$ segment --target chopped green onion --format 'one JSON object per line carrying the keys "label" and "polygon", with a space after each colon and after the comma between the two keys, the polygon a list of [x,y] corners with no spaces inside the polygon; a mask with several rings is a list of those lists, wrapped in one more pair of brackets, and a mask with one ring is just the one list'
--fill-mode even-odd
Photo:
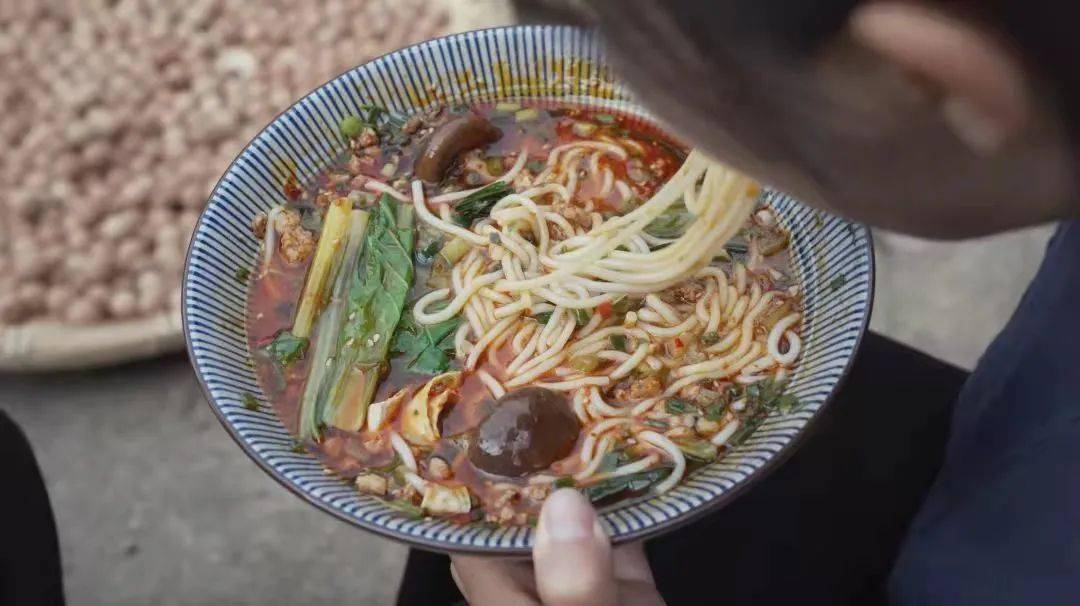
{"label": "chopped green onion", "polygon": [[515,122],[520,123],[531,121],[538,119],[540,115],[538,109],[534,108],[525,108],[527,109],[522,109],[515,112]]}
{"label": "chopped green onion", "polygon": [[539,324],[546,325],[551,318],[554,312],[543,312],[535,315],[534,317]]}
{"label": "chopped green onion", "polygon": [[553,487],[556,489],[575,486],[575,481],[572,476],[562,476],[553,481]]}
{"label": "chopped green onion", "polygon": [[595,120],[601,123],[606,124],[612,124],[616,122],[616,118],[612,115],[603,113],[593,115]]}
{"label": "chopped green onion", "polygon": [[259,410],[260,406],[258,400],[253,394],[249,393],[244,393],[242,398],[244,405],[246,409],[251,411],[255,411]]}
{"label": "chopped green onion", "polygon": [[704,418],[709,421],[717,422],[721,421],[727,408],[727,404],[723,402],[719,402],[705,407],[704,414]]}
{"label": "chopped green onion", "polygon": [[625,336],[621,334],[615,334],[610,337],[610,341],[613,349],[623,352],[627,352],[627,341]]}
{"label": "chopped green onion", "polygon": [[277,334],[271,342],[266,346],[266,350],[282,368],[286,366],[303,356],[308,344],[308,339],[297,337],[287,330],[283,330]]}
{"label": "chopped green onion", "polygon": [[666,400],[665,405],[665,410],[671,414],[686,414],[696,412],[698,412],[698,408],[691,402],[682,398],[676,397],[671,397]]}
{"label": "chopped green onion", "polygon": [[584,138],[590,137],[597,131],[598,127],[596,124],[585,122],[575,122],[572,127],[572,133],[576,136]]}
{"label": "chopped green onion", "polygon": [[360,117],[356,116],[348,116],[339,122],[339,129],[343,137],[347,139],[351,139],[359,136],[363,129],[366,125]]}
{"label": "chopped green onion", "polygon": [[582,372],[590,372],[599,367],[601,361],[598,356],[590,354],[574,356],[570,361],[569,366],[575,370]]}
{"label": "chopped green onion", "polygon": [[718,333],[714,331],[710,331],[702,334],[700,340],[703,345],[710,346],[716,344],[720,339]]}
{"label": "chopped green onion", "polygon": [[453,216],[456,222],[461,225],[469,227],[474,221],[488,216],[492,208],[499,200],[513,192],[513,188],[507,183],[500,181],[496,181],[472,193],[456,204]]}
{"label": "chopped green onion", "polygon": [[485,165],[489,173],[493,176],[501,176],[504,171],[503,159],[498,156],[490,156],[485,159]]}
{"label": "chopped green onion", "polygon": [[696,438],[684,438],[672,440],[687,457],[699,461],[707,462],[713,460],[717,457],[718,451],[718,447],[709,441]]}
{"label": "chopped green onion", "polygon": [[583,309],[574,309],[573,312],[575,317],[575,321],[578,326],[582,326],[586,325],[589,321],[589,315],[587,311]]}

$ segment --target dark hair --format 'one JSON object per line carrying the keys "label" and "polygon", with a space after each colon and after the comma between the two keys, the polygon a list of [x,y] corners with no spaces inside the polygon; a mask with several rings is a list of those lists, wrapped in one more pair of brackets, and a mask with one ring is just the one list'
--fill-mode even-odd
{"label": "dark hair", "polygon": [[[733,46],[750,45],[759,50],[788,54],[794,58],[808,53],[840,31],[859,0],[732,0],[708,2],[697,0],[514,0],[521,17],[530,22],[556,22],[600,27],[602,33],[625,27],[641,29],[645,33],[658,15],[677,28],[691,46],[704,57],[730,57]],[[1075,141],[1080,135],[1080,37],[1076,33],[1071,4],[1049,0],[984,0],[938,3],[977,19],[1003,36],[1014,47],[1029,70],[1055,93],[1057,106]]]}

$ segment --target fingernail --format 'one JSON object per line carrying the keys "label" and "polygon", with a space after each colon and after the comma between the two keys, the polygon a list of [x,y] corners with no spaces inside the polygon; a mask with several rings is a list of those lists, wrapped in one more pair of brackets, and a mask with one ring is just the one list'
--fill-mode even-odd
{"label": "fingernail", "polygon": [[597,524],[595,513],[590,503],[579,493],[573,489],[565,488],[557,491],[549,496],[545,503],[542,511],[539,532],[554,542],[573,542],[594,537],[594,528]]}
{"label": "fingernail", "polygon": [[966,99],[954,96],[946,99],[943,103],[942,108],[943,116],[955,135],[973,151],[979,154],[988,155],[998,151],[1009,137],[1003,125]]}

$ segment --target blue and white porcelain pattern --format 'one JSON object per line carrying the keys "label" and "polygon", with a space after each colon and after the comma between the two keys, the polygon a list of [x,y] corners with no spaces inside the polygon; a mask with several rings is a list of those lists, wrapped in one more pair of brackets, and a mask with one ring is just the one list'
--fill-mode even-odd
{"label": "blue and white porcelain pattern", "polygon": [[[335,127],[343,117],[356,113],[361,104],[373,103],[404,113],[436,104],[517,98],[554,99],[618,108],[646,116],[608,72],[596,39],[581,29],[545,26],[490,29],[433,40],[391,53],[341,75],[297,102],[260,133],[230,166],[215,189],[198,224],[188,253],[183,296],[184,324],[190,357],[213,410],[244,451],[281,484],[317,507],[355,525],[399,541],[434,550],[519,555],[531,549],[535,531],[529,527],[492,528],[480,525],[459,525],[436,519],[411,519],[331,475],[309,454],[292,452],[293,438],[274,414],[254,375],[245,336],[246,285],[235,280],[238,270],[255,266],[259,243],[249,235],[252,215],[284,201],[280,184],[293,172],[302,182],[328,164],[346,146]],[[788,388],[806,404],[797,413],[769,418],[749,440],[722,459],[697,471],[669,493],[621,502],[602,511],[601,522],[616,543],[651,537],[719,507],[786,457],[809,422],[820,413],[848,369],[870,315],[873,286],[873,255],[869,232],[862,227],[815,211],[778,192],[766,193],[782,224],[793,233],[793,263],[805,293],[804,353]],[[262,405],[256,412],[245,407],[244,396],[255,393]]]}

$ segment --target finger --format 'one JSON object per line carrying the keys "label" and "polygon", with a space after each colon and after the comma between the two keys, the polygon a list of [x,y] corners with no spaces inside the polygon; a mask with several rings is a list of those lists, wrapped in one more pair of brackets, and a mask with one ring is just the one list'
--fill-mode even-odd
{"label": "finger", "polygon": [[585,605],[606,606],[615,604],[617,597],[610,543],[600,524],[591,505],[582,495],[571,489],[561,489],[550,495],[545,502],[541,513],[533,555],[538,592],[545,606],[574,606]]}
{"label": "finger", "polygon": [[645,553],[643,543],[634,543],[613,549],[613,561],[616,580],[622,581],[639,581],[651,584],[655,583]]}
{"label": "finger", "polygon": [[489,606],[516,605],[531,606],[539,604],[537,600],[532,568],[526,561],[489,558],[469,556],[453,556],[451,560],[451,575],[460,590],[471,606]]}
{"label": "finger", "polygon": [[618,583],[619,593],[619,605],[624,606],[663,606],[664,602],[657,589],[646,556],[642,542],[623,546],[613,550],[613,558],[615,577]]}

